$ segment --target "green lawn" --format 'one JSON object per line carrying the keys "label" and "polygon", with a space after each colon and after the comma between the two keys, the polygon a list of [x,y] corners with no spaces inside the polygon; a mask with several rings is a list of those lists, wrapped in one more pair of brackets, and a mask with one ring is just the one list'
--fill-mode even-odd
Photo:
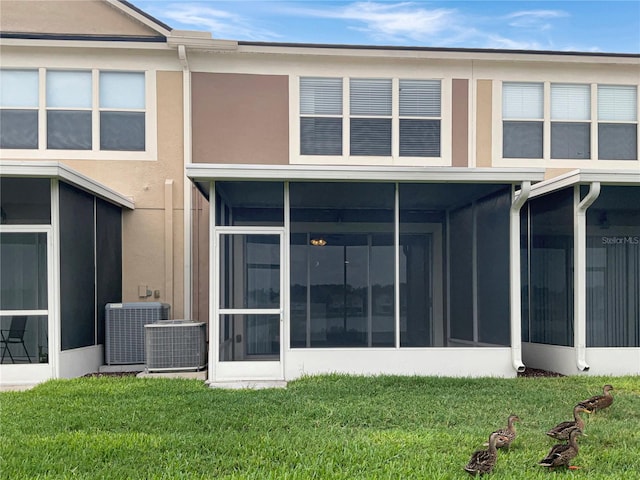
{"label": "green lawn", "polygon": [[[463,468],[473,451],[481,446],[491,431],[504,425],[510,412],[519,414],[518,437],[509,451],[500,451],[497,465],[490,479],[557,479],[562,478],[611,479],[640,478],[640,377],[579,377],[495,379],[467,379],[404,377],[353,377],[333,375],[306,378],[290,383],[287,389],[225,391],[212,389],[195,380],[116,378],[103,377],[47,382],[29,391],[0,393],[0,477],[10,479],[64,478],[117,479],[191,478],[284,479],[329,478],[352,479],[452,479],[469,477]],[[573,404],[601,391],[605,383],[614,384],[615,403],[608,409],[586,417],[585,437],[579,439],[581,450],[574,463],[583,468],[575,471],[558,470],[550,472],[536,464],[555,442],[543,433],[549,428],[571,417]]]}

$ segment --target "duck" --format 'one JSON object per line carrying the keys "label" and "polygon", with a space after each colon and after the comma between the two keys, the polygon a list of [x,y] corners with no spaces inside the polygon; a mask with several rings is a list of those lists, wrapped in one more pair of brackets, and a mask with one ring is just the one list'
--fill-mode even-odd
{"label": "duck", "polygon": [[581,405],[592,412],[598,411],[608,407],[613,403],[614,399],[610,391],[614,389],[612,385],[606,384],[603,388],[603,394],[594,396],[586,400],[579,402],[579,405]]}
{"label": "duck", "polygon": [[488,449],[484,450],[478,450],[473,453],[468,463],[463,469],[472,475],[482,475],[491,472],[497,463],[497,449],[496,444],[501,434],[495,432],[490,435]]}
{"label": "duck", "polygon": [[[491,433],[498,433],[499,436],[496,442],[496,448],[500,448],[509,447],[517,435],[514,424],[516,421],[520,421],[520,419],[517,415],[513,414],[508,416],[507,423],[507,427],[499,429]],[[483,445],[487,446],[488,442]]]}
{"label": "duck", "polygon": [[557,444],[552,447],[546,457],[538,463],[541,466],[552,469],[556,467],[565,466],[571,470],[575,470],[581,468],[576,466],[570,465],[571,460],[577,456],[579,450],[577,440],[577,436],[582,434],[582,431],[577,427],[573,427],[569,434],[568,443],[564,444]]}
{"label": "duck", "polygon": [[558,440],[568,440],[571,430],[575,427],[579,428],[584,433],[584,422],[580,415],[581,412],[590,413],[592,412],[580,404],[574,406],[573,412],[574,420],[562,422],[558,424],[545,433],[547,435]]}

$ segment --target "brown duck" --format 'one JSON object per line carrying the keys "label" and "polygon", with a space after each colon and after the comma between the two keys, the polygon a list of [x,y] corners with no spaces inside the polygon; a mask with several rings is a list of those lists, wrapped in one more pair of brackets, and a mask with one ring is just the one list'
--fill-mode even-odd
{"label": "brown duck", "polygon": [[603,386],[603,394],[594,396],[590,398],[578,403],[583,407],[592,412],[598,411],[608,407],[612,404],[614,399],[610,391],[615,388],[609,384]]}
{"label": "brown duck", "polygon": [[478,450],[473,453],[468,463],[463,469],[472,475],[482,475],[486,473],[490,473],[494,467],[497,461],[497,453],[496,444],[500,434],[493,432],[489,438],[489,446],[487,450]]}
{"label": "brown duck", "polygon": [[569,433],[569,440],[567,444],[557,444],[552,447],[546,457],[539,462],[539,465],[552,469],[556,467],[564,466],[572,470],[578,469],[579,467],[570,465],[571,460],[577,456],[579,450],[576,437],[582,434],[581,430],[575,426]]}
{"label": "brown duck", "polygon": [[573,412],[574,420],[562,422],[546,432],[547,435],[558,440],[568,440],[571,430],[576,427],[583,431],[584,431],[584,422],[579,414],[582,412],[591,413],[591,410],[586,409],[583,405],[579,404],[574,407]]}
{"label": "brown duck", "polygon": [[[515,428],[514,423],[521,420],[517,415],[512,414],[508,417],[507,422],[507,427],[499,429],[491,433],[498,433],[499,436],[496,442],[496,448],[510,447],[510,445],[516,437],[517,434]],[[485,446],[489,445],[485,442]]]}

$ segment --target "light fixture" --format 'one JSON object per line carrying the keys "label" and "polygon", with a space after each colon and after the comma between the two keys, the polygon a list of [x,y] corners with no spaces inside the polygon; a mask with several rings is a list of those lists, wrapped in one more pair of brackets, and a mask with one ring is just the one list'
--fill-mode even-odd
{"label": "light fixture", "polygon": [[325,246],[327,243],[326,239],[325,239],[321,237],[317,238],[313,238],[310,240],[310,244],[313,246]]}

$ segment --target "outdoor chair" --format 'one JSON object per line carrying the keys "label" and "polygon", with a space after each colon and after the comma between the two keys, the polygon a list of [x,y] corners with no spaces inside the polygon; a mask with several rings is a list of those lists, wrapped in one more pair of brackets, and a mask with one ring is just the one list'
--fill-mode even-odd
{"label": "outdoor chair", "polygon": [[10,348],[10,344],[21,344],[29,363],[32,363],[32,361],[25,344],[24,340],[24,336],[26,328],[27,316],[13,316],[10,325],[9,329],[4,329],[0,330],[0,342],[3,346],[2,355],[0,363],[4,363],[5,355],[8,353],[11,363],[15,363],[15,360]]}

